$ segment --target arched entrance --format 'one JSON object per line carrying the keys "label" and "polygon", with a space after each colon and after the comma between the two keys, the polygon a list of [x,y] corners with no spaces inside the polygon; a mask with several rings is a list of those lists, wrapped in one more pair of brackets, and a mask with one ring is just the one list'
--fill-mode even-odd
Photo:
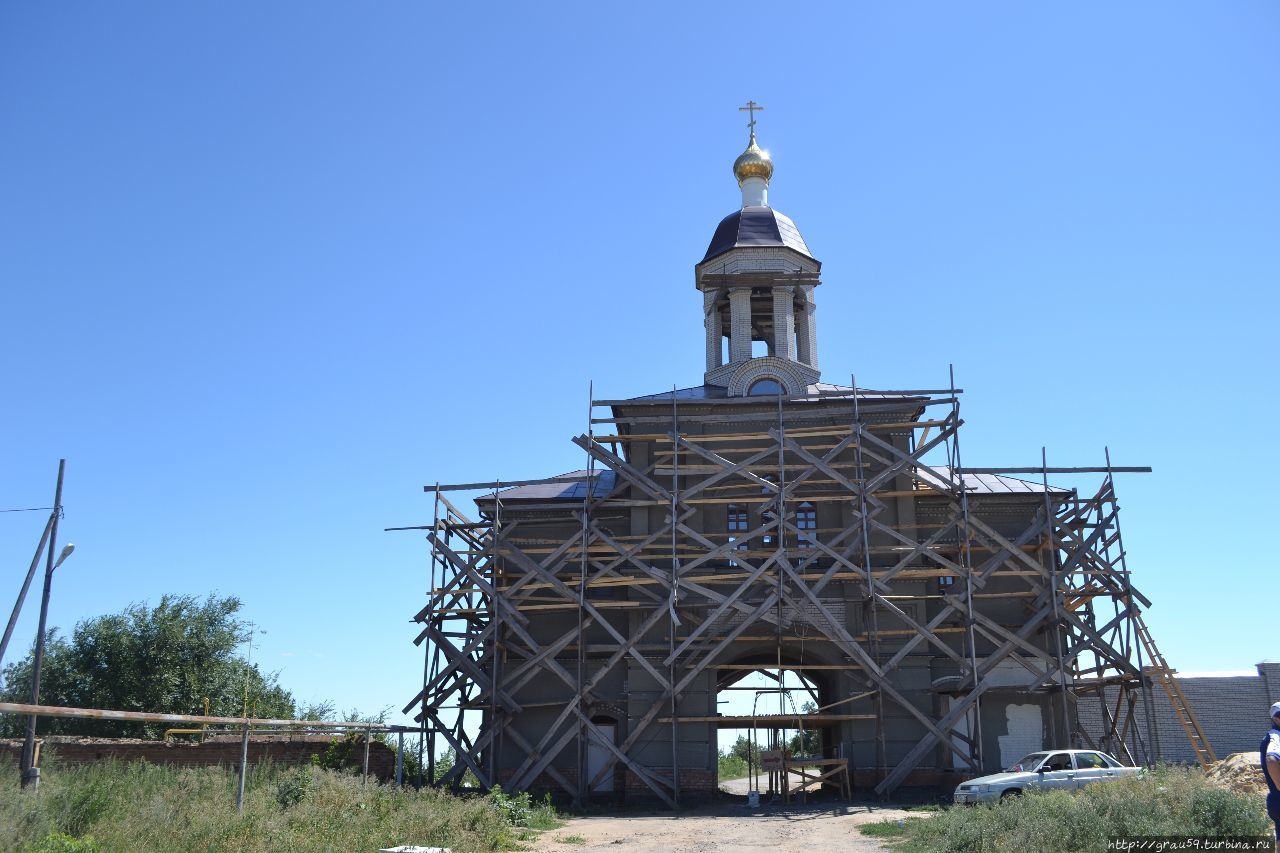
{"label": "arched entrance", "polygon": [[[719,765],[718,784],[725,793],[745,795],[748,788],[775,795],[782,778],[772,779],[760,769],[762,754],[785,749],[792,758],[833,758],[840,748],[837,714],[825,713],[837,700],[833,688],[837,681],[833,667],[807,654],[804,660],[791,655],[779,658],[776,648],[762,648],[736,656],[732,661],[717,666],[717,696]],[[740,781],[749,772],[750,782]]]}

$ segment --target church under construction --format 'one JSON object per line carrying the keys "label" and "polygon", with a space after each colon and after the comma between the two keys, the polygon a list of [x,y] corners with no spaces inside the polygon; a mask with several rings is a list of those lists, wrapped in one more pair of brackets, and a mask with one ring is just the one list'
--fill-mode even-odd
{"label": "church under construction", "polygon": [[[1152,763],[1151,690],[1171,678],[1140,617],[1148,602],[1132,585],[1121,535],[1113,474],[1136,468],[1086,467],[965,467],[961,460],[961,389],[873,390],[820,381],[817,312],[822,268],[791,219],[768,205],[773,160],[756,142],[753,120],[749,145],[733,164],[742,206],[719,223],[694,274],[705,324],[705,367],[701,385],[634,398],[593,400],[589,428],[575,439],[583,470],[541,479],[431,486],[429,601],[416,616],[425,657],[421,688],[404,710],[421,722],[429,763],[446,746],[457,758],[441,783],[458,783],[468,771],[483,788],[554,791],[576,800],[655,799],[672,807],[716,792],[718,731],[752,729],[775,763],[814,768],[815,778],[886,796],[902,786],[945,786],[1001,767],[1032,750],[1077,747],[1106,750],[1127,763]],[[717,701],[751,676],[767,678],[777,696],[740,714]],[[1103,730],[1083,731],[1077,710],[1084,702],[1101,711]],[[1090,491],[1054,486],[1054,474],[1091,477]],[[474,511],[464,511],[450,495],[483,489]],[[785,732],[806,731],[804,754],[791,754]]]}

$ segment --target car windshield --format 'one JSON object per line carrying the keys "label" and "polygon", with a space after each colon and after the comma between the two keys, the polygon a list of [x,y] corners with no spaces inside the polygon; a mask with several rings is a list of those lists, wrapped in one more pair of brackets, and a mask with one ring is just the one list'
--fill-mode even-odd
{"label": "car windshield", "polygon": [[1036,768],[1047,757],[1049,753],[1045,752],[1035,752],[1025,756],[1005,770],[1005,772],[1030,772]]}

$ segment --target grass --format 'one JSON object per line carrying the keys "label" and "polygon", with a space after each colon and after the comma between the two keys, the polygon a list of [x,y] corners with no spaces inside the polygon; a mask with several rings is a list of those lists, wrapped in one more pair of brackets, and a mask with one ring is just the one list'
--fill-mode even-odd
{"label": "grass", "polygon": [[585,838],[580,835],[569,835],[565,836],[556,837],[555,840],[560,843],[577,845],[578,844],[585,844]]}
{"label": "grass", "polygon": [[362,785],[358,776],[312,767],[289,769],[265,764],[252,769],[247,779],[244,814],[235,810],[236,772],[227,768],[183,768],[111,761],[75,767],[46,766],[38,793],[19,789],[17,769],[10,763],[0,763],[0,849],[54,853],[94,853],[119,850],[143,851],[198,850],[274,851],[371,850],[403,844],[448,847],[460,852],[515,849],[535,831],[563,825],[550,802],[532,803],[527,795],[456,796],[432,789],[416,791],[375,784]]}
{"label": "grass", "polygon": [[911,818],[900,822],[897,818],[860,825],[859,829],[861,834],[880,839],[898,839],[905,838],[909,830],[907,824],[921,821],[923,818]]}
{"label": "grass", "polygon": [[1260,799],[1243,796],[1211,785],[1197,768],[1160,768],[1144,776],[1091,785],[1078,792],[1059,791],[1033,792],[989,806],[949,807],[928,818],[908,819],[901,828],[893,820],[861,826],[862,833],[887,841],[903,853],[937,853],[1039,851],[1106,851],[1108,838],[1123,835],[1157,835],[1202,836],[1233,835],[1270,837],[1271,828]]}

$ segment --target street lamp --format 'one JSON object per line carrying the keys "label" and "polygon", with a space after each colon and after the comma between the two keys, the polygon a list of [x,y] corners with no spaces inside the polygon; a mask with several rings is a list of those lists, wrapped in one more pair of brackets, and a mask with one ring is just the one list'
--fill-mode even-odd
{"label": "street lamp", "polygon": [[59,568],[66,559],[75,551],[75,544],[68,543],[62,550],[53,568],[55,569]]}

